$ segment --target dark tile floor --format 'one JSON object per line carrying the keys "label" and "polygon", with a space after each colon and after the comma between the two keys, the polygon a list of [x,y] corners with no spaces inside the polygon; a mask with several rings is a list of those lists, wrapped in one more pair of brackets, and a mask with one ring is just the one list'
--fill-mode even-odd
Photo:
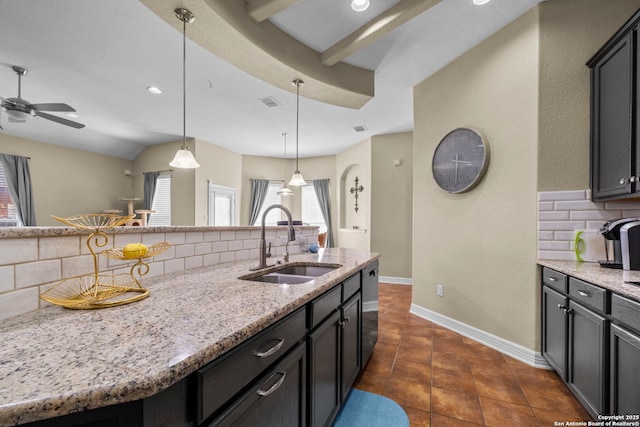
{"label": "dark tile floor", "polygon": [[553,371],[534,368],[470,339],[409,313],[411,301],[411,286],[386,284],[380,284],[379,301],[379,341],[366,369],[355,384],[356,388],[387,396],[401,405],[407,413],[412,427],[425,426],[437,427],[462,426],[553,426],[555,421],[586,421],[592,419]]}

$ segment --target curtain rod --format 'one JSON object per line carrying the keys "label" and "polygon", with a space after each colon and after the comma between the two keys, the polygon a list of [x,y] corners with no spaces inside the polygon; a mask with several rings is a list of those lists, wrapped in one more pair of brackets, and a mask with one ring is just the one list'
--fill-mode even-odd
{"label": "curtain rod", "polygon": [[[267,179],[271,182],[285,182],[285,180],[279,179]],[[310,182],[316,181],[312,179],[305,179],[305,181]],[[327,178],[328,181],[331,181],[329,180],[331,179]],[[319,180],[321,179],[317,179],[315,180]]]}
{"label": "curtain rod", "polygon": [[157,171],[143,172],[142,174],[156,172],[160,173],[165,172],[173,172],[173,169],[170,169],[166,170],[161,170]]}

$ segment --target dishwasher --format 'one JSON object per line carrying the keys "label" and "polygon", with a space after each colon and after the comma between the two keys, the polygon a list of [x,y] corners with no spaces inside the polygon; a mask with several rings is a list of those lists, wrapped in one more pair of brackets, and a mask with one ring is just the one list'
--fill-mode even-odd
{"label": "dishwasher", "polygon": [[378,286],[379,264],[378,260],[374,261],[363,269],[362,284],[362,367],[365,367],[373,351],[378,338]]}

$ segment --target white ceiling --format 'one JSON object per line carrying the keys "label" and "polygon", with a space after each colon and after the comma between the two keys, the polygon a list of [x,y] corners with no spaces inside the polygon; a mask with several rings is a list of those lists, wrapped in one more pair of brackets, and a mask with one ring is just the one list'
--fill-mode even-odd
{"label": "white ceiling", "polygon": [[[22,82],[22,97],[32,103],[66,102],[77,110],[83,129],[75,129],[35,117],[27,123],[11,123],[0,111],[0,124],[8,134],[133,160],[146,146],[182,139],[182,35],[139,2],[130,0],[1,0],[0,5],[0,97],[17,97],[17,77],[11,69],[12,64],[26,67],[29,72]],[[413,130],[412,87],[544,0],[494,0],[482,6],[475,6],[471,0],[443,0],[439,4],[348,57],[345,62],[375,71],[375,97],[359,110],[337,107],[306,98],[301,87],[299,148],[301,157],[335,154],[373,135]],[[282,132],[288,132],[288,158],[295,154],[295,94],[275,87],[241,71],[187,40],[187,135],[203,140],[242,154],[281,157],[283,151]],[[349,8],[349,0],[303,0],[272,17],[271,21],[281,29],[319,52],[323,51],[399,1],[397,0],[372,0],[370,9],[358,14]],[[276,98],[283,105],[275,108],[267,107],[257,100],[269,96]],[[163,95],[152,95],[145,90],[150,84],[163,89]],[[357,133],[352,127],[366,125],[367,132]]]}

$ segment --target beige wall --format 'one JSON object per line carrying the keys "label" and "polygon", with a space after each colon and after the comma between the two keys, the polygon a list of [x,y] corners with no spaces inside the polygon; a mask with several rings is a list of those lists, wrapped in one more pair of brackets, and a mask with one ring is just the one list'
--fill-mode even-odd
{"label": "beige wall", "polygon": [[[414,88],[414,168],[413,303],[523,346],[534,349],[537,334],[536,237],[538,93],[538,30],[536,9],[528,13]],[[435,147],[448,132],[459,127],[471,127],[483,134],[491,147],[491,162],[483,181],[469,193],[449,194],[438,188],[433,180],[430,165]],[[436,297],[436,284],[444,285],[444,297]]]}
{"label": "beige wall", "polygon": [[[338,204],[336,210],[338,214],[338,221],[334,226],[334,237],[337,241],[336,246],[370,251],[371,239],[371,196],[372,192],[371,177],[371,140],[367,139],[339,153],[336,157],[337,197]],[[354,208],[355,197],[348,191],[354,186],[354,181],[356,174],[359,179],[359,184],[363,186],[365,190],[358,197],[359,210],[356,214]],[[359,230],[354,230],[352,226],[357,226]]]}
{"label": "beige wall", "polygon": [[540,3],[540,80],[539,143],[538,147],[539,163],[538,181],[539,191],[578,190],[589,188],[589,130],[590,104],[589,69],[584,65],[597,51],[631,16],[640,6],[640,0],[556,0]]}
{"label": "beige wall", "polygon": [[[413,132],[395,134],[372,136],[371,175],[371,251],[384,254],[380,259],[380,275],[407,279],[412,277],[412,239],[413,229],[412,225],[413,209]],[[394,166],[394,160],[402,160],[402,165]]]}
{"label": "beige wall", "polygon": [[132,169],[133,163],[128,160],[107,156],[4,134],[0,134],[0,153],[32,157],[29,162],[36,213],[36,224],[40,226],[62,225],[53,219],[51,215],[64,217],[88,213],[99,213],[106,209],[126,209],[126,203],[119,201],[118,197],[129,195],[133,188],[133,178],[124,175],[124,169]]}

